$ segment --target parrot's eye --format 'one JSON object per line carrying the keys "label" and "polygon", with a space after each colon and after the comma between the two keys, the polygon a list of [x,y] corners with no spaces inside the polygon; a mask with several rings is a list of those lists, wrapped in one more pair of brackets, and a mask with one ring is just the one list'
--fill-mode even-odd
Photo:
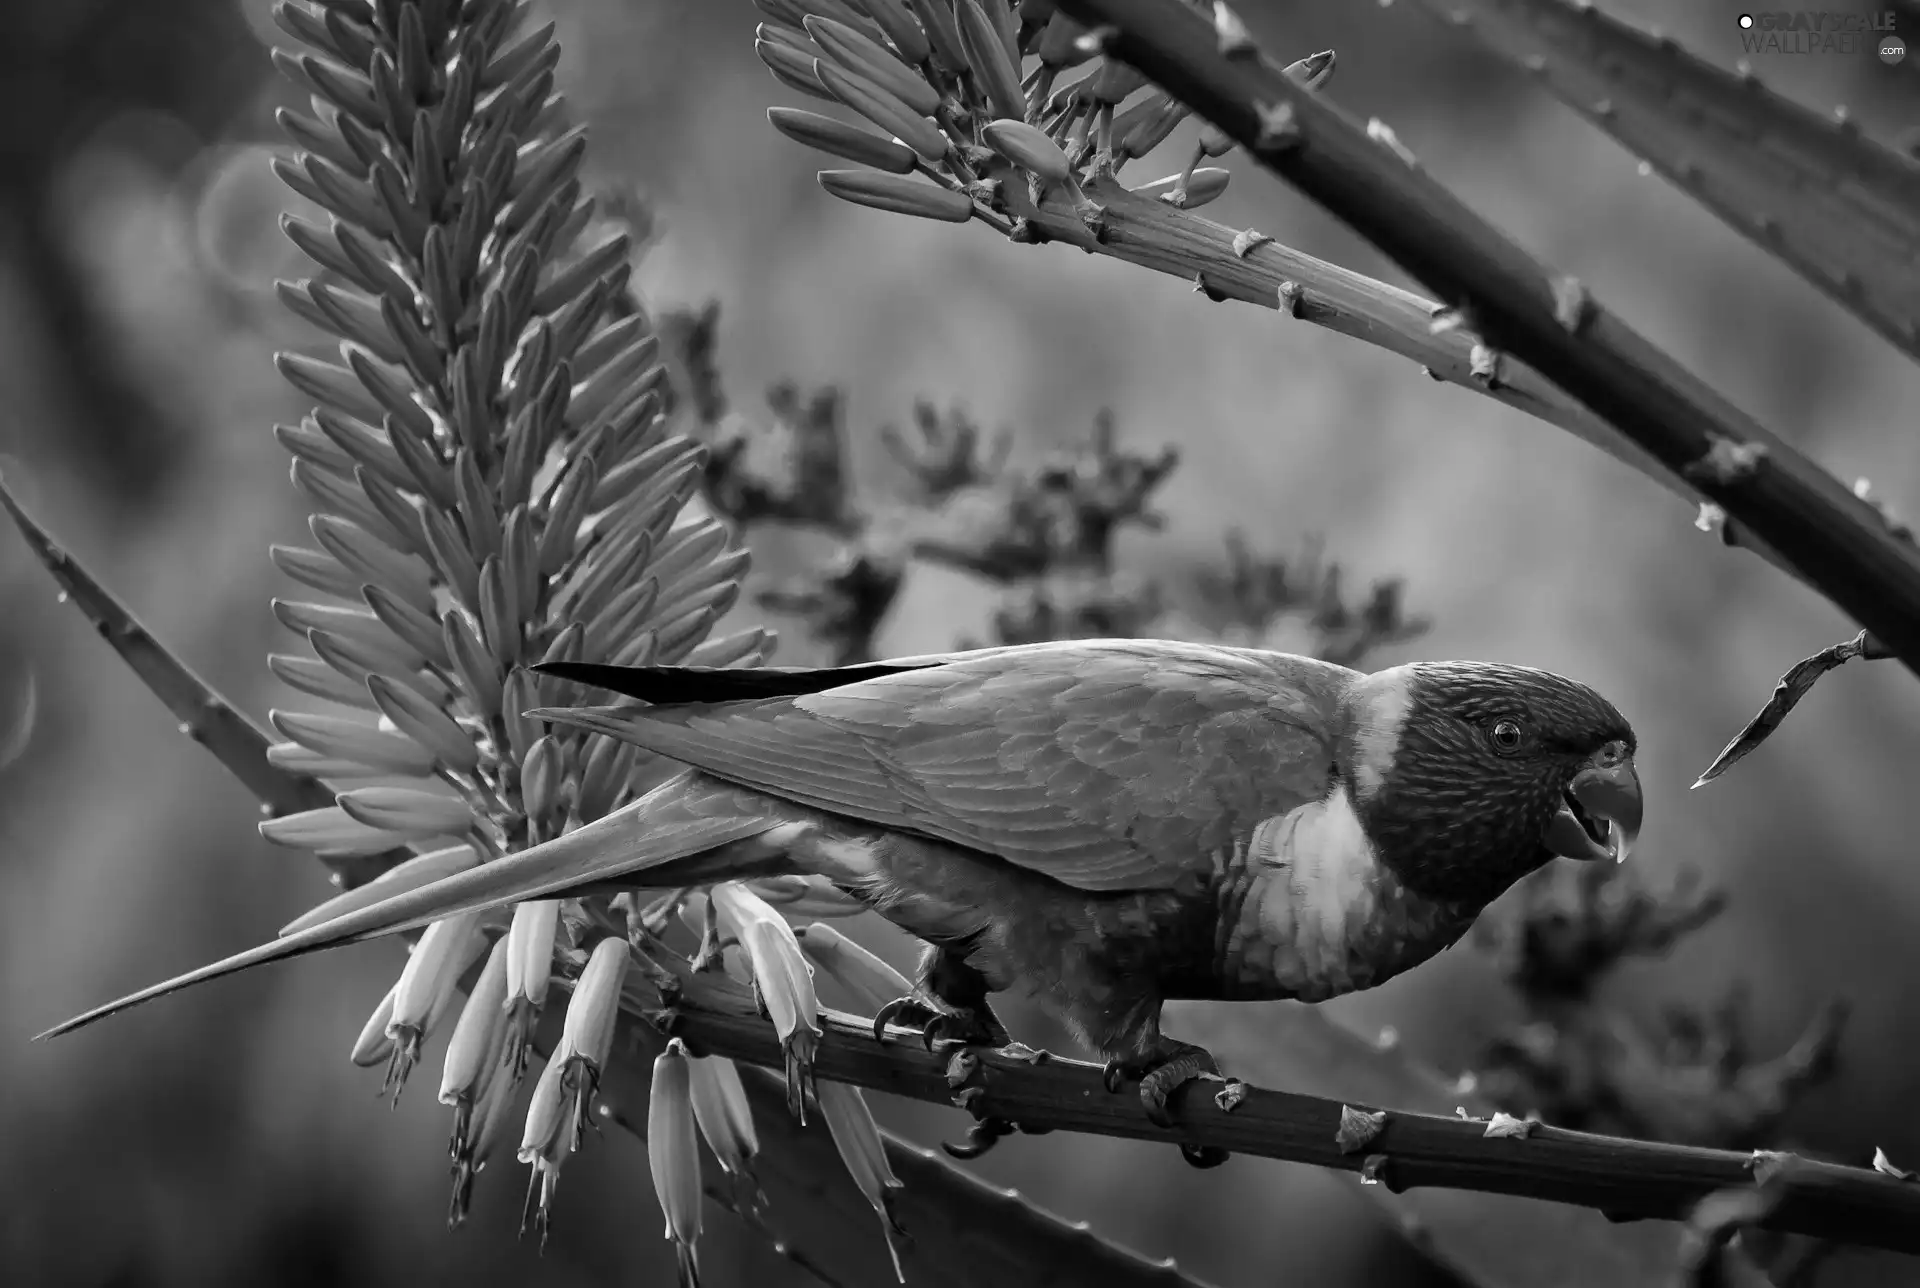
{"label": "parrot's eye", "polygon": [[1491,743],[1496,750],[1504,752],[1512,752],[1519,748],[1523,740],[1523,731],[1518,723],[1509,719],[1504,719],[1497,722],[1492,728],[1489,735]]}

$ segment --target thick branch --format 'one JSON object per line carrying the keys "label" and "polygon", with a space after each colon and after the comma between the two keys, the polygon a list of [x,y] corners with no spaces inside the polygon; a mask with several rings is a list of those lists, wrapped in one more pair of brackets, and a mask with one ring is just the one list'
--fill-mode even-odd
{"label": "thick branch", "polygon": [[[1782,1169],[1780,1203],[1763,1224],[1773,1229],[1920,1254],[1920,1186],[1874,1172],[1780,1155],[1753,1155],[1662,1144],[1535,1126],[1524,1137],[1487,1136],[1487,1123],[1389,1110],[1377,1134],[1363,1143],[1341,1140],[1344,1106],[1337,1100],[1252,1088],[1232,1110],[1224,1109],[1197,1083],[1183,1098],[1179,1131],[1155,1127],[1130,1088],[1109,1095],[1096,1065],[1055,1057],[1034,1065],[988,1051],[926,1053],[915,1041],[877,1043],[864,1022],[829,1013],[815,1063],[818,1076],[941,1104],[963,1096],[971,1112],[1043,1128],[1174,1143],[1186,1141],[1249,1154],[1359,1173],[1392,1189],[1438,1186],[1528,1197],[1598,1209],[1617,1219],[1683,1219],[1702,1198]],[[697,1051],[771,1067],[783,1066],[783,1049],[742,988],[703,974],[684,983],[675,1006],[656,1013],[662,1027]]]}
{"label": "thick branch", "polygon": [[1223,35],[1204,15],[1176,0],[1060,0],[1063,12],[1108,31],[1108,52],[1133,66],[1230,135],[1260,161],[1356,229],[1457,310],[1468,330],[1533,366],[1754,532],[1800,574],[1920,673],[1920,552],[1895,536],[1878,514],[1820,467],[1763,428],[1598,304],[1575,280],[1554,276],[1396,149],[1374,141],[1365,129],[1260,56],[1243,30]]}
{"label": "thick branch", "polygon": [[[1288,313],[1292,317],[1416,361],[1434,378],[1477,392],[1556,426],[1642,472],[1693,506],[1704,498],[1695,484],[1669,472],[1640,446],[1525,364],[1508,360],[1492,375],[1474,373],[1475,337],[1460,330],[1434,330],[1444,305],[1304,253],[1250,229],[1237,230],[1131,190],[1109,174],[1087,180],[1083,191],[1101,206],[1098,235],[1081,219],[1067,195],[1054,191],[1034,205],[1017,183],[1005,186],[1008,204],[1046,239],[1188,281],[1216,301],[1232,300]],[[1719,534],[1727,545],[1750,550],[1790,575],[1799,575],[1763,542],[1731,522]]]}

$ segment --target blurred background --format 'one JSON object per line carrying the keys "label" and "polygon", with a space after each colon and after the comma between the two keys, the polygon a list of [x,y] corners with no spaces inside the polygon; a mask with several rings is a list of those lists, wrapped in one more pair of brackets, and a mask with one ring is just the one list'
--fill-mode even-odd
{"label": "blurred background", "polygon": [[[1132,447],[1179,446],[1183,463],[1158,496],[1168,526],[1123,540],[1126,568],[1177,585],[1218,560],[1227,527],[1276,552],[1318,533],[1356,582],[1396,576],[1432,631],[1369,662],[1455,656],[1526,662],[1581,677],[1617,700],[1641,732],[1649,880],[1694,864],[1731,896],[1727,913],[1672,953],[1611,980],[1609,1004],[1631,1013],[1746,989],[1757,1054],[1786,1049],[1832,997],[1854,1006],[1834,1077],[1797,1103],[1785,1128],[1797,1144],[1846,1161],[1920,1161],[1920,881],[1912,815],[1920,688],[1894,664],[1850,666],[1825,680],[1777,738],[1710,790],[1686,789],[1792,662],[1853,633],[1834,610],[1759,563],[1701,536],[1670,494],[1578,441],[1351,341],[1107,260],[842,205],[815,186],[820,160],[770,130],[764,108],[794,101],[755,60],[747,0],[543,0],[566,50],[559,75],[594,134],[590,165],[651,204],[659,234],[637,278],[654,307],[719,305],[718,358],[732,400],[752,417],[773,381],[842,388],[857,473],[882,473],[872,431],[927,398],[1015,432],[1017,457],[1081,439],[1103,407]],[[0,779],[0,1281],[21,1285],[649,1283],[672,1278],[640,1149],[618,1139],[569,1165],[552,1241],[515,1240],[523,1169],[496,1166],[465,1231],[444,1232],[444,1113],[423,1083],[390,1113],[344,1052],[395,971],[394,951],[363,948],[220,984],[44,1047],[27,1036],[86,1005],[257,941],[328,892],[319,867],[257,838],[254,805],[88,630],[10,531],[0,537],[0,724],[30,739]],[[265,549],[305,530],[271,427],[303,412],[269,355],[311,337],[273,300],[271,281],[309,272],[275,225],[297,202],[267,171],[274,107],[297,101],[267,63],[267,0],[5,0],[0,18],[0,447],[10,487],[197,670],[251,713],[290,702],[262,665],[277,630],[267,600],[285,592]],[[1454,190],[1770,426],[1910,516],[1920,509],[1914,366],[1536,89],[1410,7],[1242,1],[1240,11],[1276,55],[1338,50],[1335,102],[1386,122]],[[993,1178],[1221,1286],[1437,1283],[1346,1179],[1253,1159],[1194,1173],[1160,1150],[1057,1135],[1009,1140],[979,1166]],[[1333,1010],[1447,1071],[1473,1064],[1510,1005],[1488,953],[1468,948]],[[1920,104],[1920,71],[1862,56],[1767,60],[1762,78],[1822,112],[1843,101],[1870,134],[1896,141]],[[1238,155],[1232,189],[1206,213],[1364,272],[1402,280],[1365,245]],[[916,569],[879,642],[884,654],[934,650],[982,633],[993,591],[950,569]],[[1611,0],[1604,9],[1665,30],[1723,67],[1740,56],[1734,4]],[[712,1283],[801,1282],[735,1226],[702,1248]],[[1848,1251],[1822,1267],[1821,1285],[1920,1283],[1913,1262]],[[960,1132],[960,1114],[873,1098],[882,1121],[925,1143]],[[775,531],[753,534],[766,575],[793,571],[811,550]],[[1263,1007],[1204,1017],[1259,1045]],[[1129,180],[1177,171],[1192,124]],[[816,661],[804,631],[788,630],[779,661]]]}

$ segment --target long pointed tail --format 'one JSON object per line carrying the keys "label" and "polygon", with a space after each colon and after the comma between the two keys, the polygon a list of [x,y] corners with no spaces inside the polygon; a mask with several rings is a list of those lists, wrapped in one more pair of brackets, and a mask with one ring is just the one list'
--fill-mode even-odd
{"label": "long pointed tail", "polygon": [[[780,829],[796,826],[797,812],[777,800],[691,772],[667,782],[634,803],[559,838],[392,897],[154,985],[84,1013],[38,1035],[42,1039],[59,1036],[126,1009],[211,980],[270,963],[419,928],[446,917],[536,899],[566,897],[617,882],[667,886],[724,879],[761,866],[778,846]],[[660,872],[654,881],[639,875],[700,855],[696,874]]]}

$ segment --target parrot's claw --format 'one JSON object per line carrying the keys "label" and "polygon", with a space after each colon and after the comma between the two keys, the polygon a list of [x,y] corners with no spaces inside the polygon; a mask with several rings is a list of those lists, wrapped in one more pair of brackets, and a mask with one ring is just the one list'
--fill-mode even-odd
{"label": "parrot's claw", "polygon": [[1179,1146],[1183,1159],[1192,1167],[1203,1170],[1217,1167],[1231,1159],[1231,1153],[1223,1148],[1184,1143]]}
{"label": "parrot's claw", "polygon": [[[1117,1093],[1127,1078],[1139,1077],[1139,1093],[1146,1117],[1157,1127],[1172,1130],[1177,1126],[1172,1110],[1173,1099],[1189,1083],[1197,1080],[1224,1081],[1212,1056],[1205,1049],[1187,1044],[1171,1044],[1169,1048],[1144,1061],[1109,1060],[1103,1071],[1103,1081],[1109,1093]],[[1202,1168],[1215,1167],[1228,1160],[1229,1152],[1216,1147],[1182,1143],[1181,1151],[1188,1164]]]}
{"label": "parrot's claw", "polygon": [[942,1141],[941,1148],[952,1157],[965,1161],[977,1159],[994,1147],[1000,1140],[1017,1132],[1029,1135],[1044,1135],[1056,1129],[1049,1127],[1032,1127],[1000,1118],[989,1117],[979,1120],[968,1128],[967,1139],[963,1142]]}
{"label": "parrot's claw", "polygon": [[941,1007],[924,997],[906,996],[887,1003],[874,1015],[872,1031],[876,1041],[885,1042],[885,1029],[890,1025],[910,1029],[918,1027],[924,1048],[931,1053],[936,1042],[955,1042],[969,1046],[996,1046],[1008,1044],[1008,1036],[990,1018],[970,1009]]}

